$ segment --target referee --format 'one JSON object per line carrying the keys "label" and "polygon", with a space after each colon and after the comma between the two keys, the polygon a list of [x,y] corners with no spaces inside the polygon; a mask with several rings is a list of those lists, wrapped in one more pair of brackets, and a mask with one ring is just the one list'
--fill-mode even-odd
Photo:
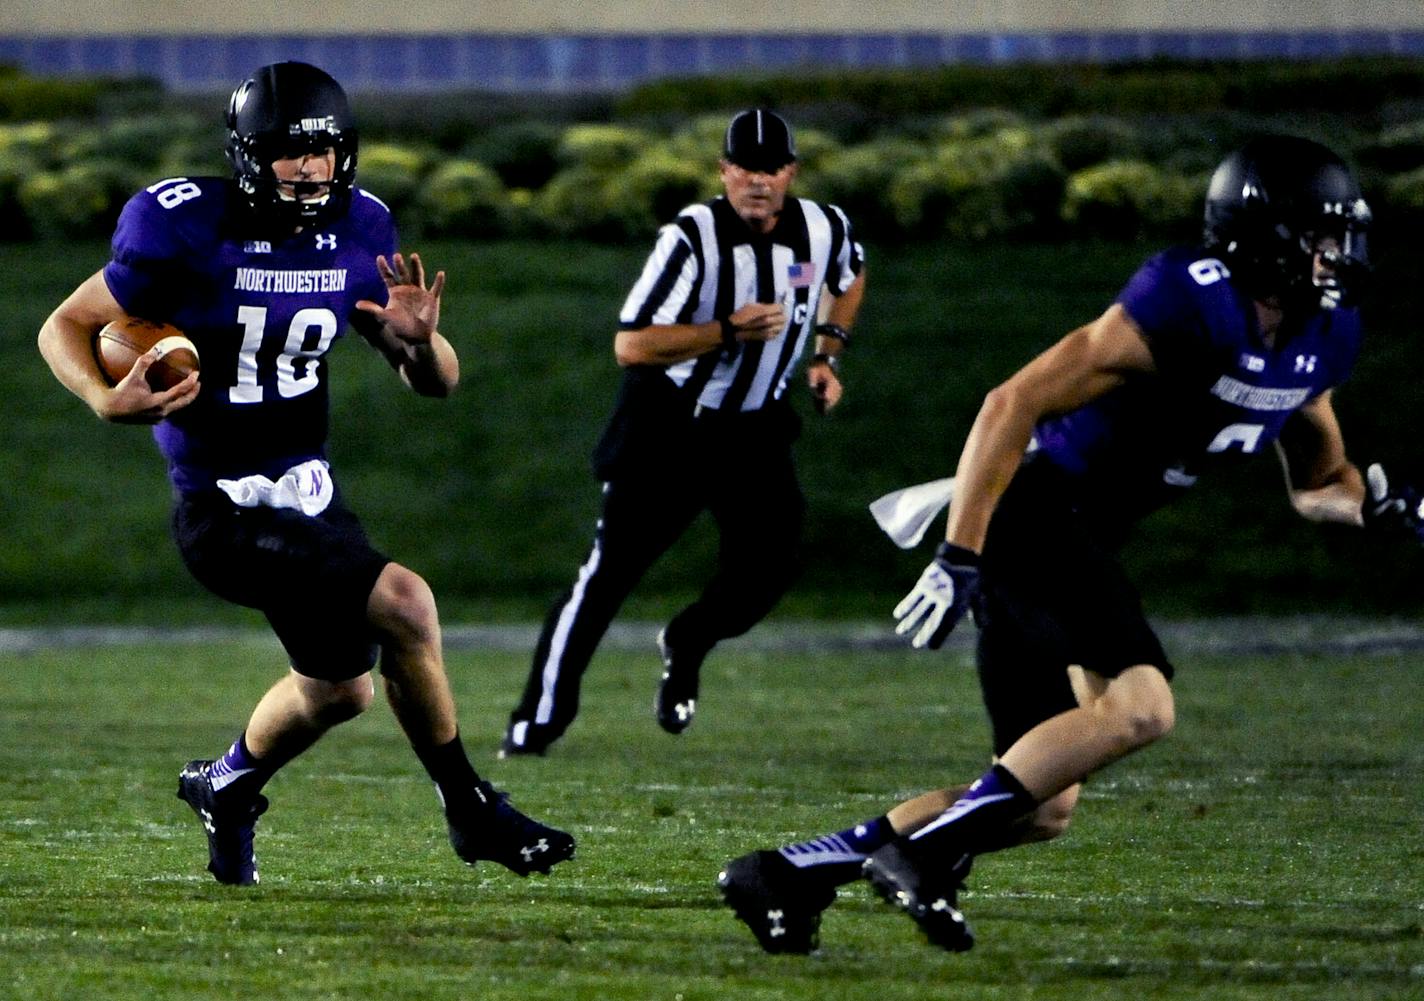
{"label": "referee", "polygon": [[816,408],[823,413],[837,404],[843,391],[837,368],[865,290],[862,252],[841,209],[787,194],[798,168],[794,137],[786,121],[766,109],[738,113],[727,128],[719,173],[726,195],[687,207],[663,230],[623,308],[613,350],[625,374],[614,411],[594,453],[594,471],[603,483],[603,504],[592,547],[573,585],[554,604],[543,627],[522,699],[512,712],[500,755],[543,754],[576,717],[582,674],[622,603],[652,564],[704,510],[712,512],[720,533],[719,567],[697,600],[677,614],[657,636],[664,669],[654,706],[657,721],[667,733],[680,734],[695,716],[700,664],[717,641],[743,634],[770,612],[795,577],[805,505],[790,450],[801,426],[785,392],[808,343],[814,352],[805,374]]}

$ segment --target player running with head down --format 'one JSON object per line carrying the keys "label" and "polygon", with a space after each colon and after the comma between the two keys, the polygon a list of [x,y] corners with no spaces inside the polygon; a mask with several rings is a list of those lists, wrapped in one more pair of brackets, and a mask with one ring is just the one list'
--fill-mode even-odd
{"label": "player running with head down", "polygon": [[[437,786],[455,851],[467,863],[491,859],[524,876],[573,856],[573,838],[527,818],[473,771],[463,748],[443,660],[436,603],[424,579],[374,549],[327,468],[328,351],[349,323],[382,354],[416,393],[443,398],[459,381],[456,353],[438,330],[443,272],[427,286],[420,258],[396,253],[396,234],[387,206],[354,185],[358,142],[347,100],[338,82],[314,66],[291,62],[262,67],[233,92],[226,119],[235,178],[175,178],[155,183],[129,200],[114,234],[112,260],[60,304],[41,329],[39,347],[58,380],[106,420],[151,423],[176,491],[173,531],[185,563],[198,581],[226,600],[262,610],[287,652],[291,670],[260,699],[243,733],[219,759],[192,761],[180,774],[178,795],[196,811],[208,836],[211,872],[221,883],[255,884],[254,825],[268,804],[260,789],[274,773],[333,726],[364,712],[375,696],[371,672],[379,660],[386,696],[417,755]],[[104,324],[127,314],[174,324],[198,345],[204,368],[165,392],[152,392],[143,376],[155,357],[145,354],[116,386],[107,386],[95,362],[92,339]]]}
{"label": "player running with head down", "polygon": [[983,695],[992,725],[996,764],[971,785],[924,794],[873,820],[823,838],[736,858],[719,877],[726,900],[770,952],[814,949],[821,911],[835,898],[835,886],[864,875],[883,898],[907,911],[933,942],[951,950],[968,949],[974,940],[957,906],[957,892],[975,855],[1063,833],[1085,777],[1168,734],[1173,725],[1172,668],[1117,560],[1116,551],[1137,519],[1176,498],[1212,467],[1275,447],[1284,462],[1291,505],[1308,520],[1359,525],[1389,524],[1419,533],[1419,504],[1413,491],[1393,490],[1377,465],[1366,482],[1347,455],[1330,396],[1351,370],[1360,344],[1360,319],[1351,297],[1366,266],[1365,239],[1370,213],[1351,170],[1325,146],[1291,137],[1262,137],[1227,157],[1212,177],[1206,201],[1204,246],[1171,249],[1148,260],[1101,317],[1072,332],[988,394],[962,451],[944,544],[895,614],[917,647],[938,647],[967,610],[980,625],[977,657]]}

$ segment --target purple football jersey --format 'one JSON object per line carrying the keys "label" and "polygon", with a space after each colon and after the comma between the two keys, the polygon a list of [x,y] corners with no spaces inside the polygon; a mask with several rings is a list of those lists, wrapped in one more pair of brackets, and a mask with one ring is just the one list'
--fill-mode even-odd
{"label": "purple football jersey", "polygon": [[194,402],[155,427],[155,439],[168,462],[171,480],[181,493],[210,489],[216,479],[260,474],[274,477],[300,461],[324,456],[329,404],[327,353],[345,331],[359,299],[387,302],[387,291],[374,263],[378,253],[390,257],[396,248],[395,228],[386,205],[357,188],[349,213],[325,226],[282,237],[256,231],[234,182],[222,177],[163,180],[130,198],[119,219],[104,277],[117,302],[130,314],[174,324],[196,344],[201,358],[201,392]]}
{"label": "purple football jersey", "polygon": [[1113,516],[1137,517],[1173,499],[1214,464],[1263,451],[1276,440],[1288,419],[1302,406],[1347,378],[1358,353],[1362,333],[1358,311],[1350,307],[1315,312],[1297,329],[1281,329],[1272,348],[1263,343],[1251,297],[1233,285],[1226,265],[1195,248],[1169,249],[1147,261],[1126,285],[1118,300],[1141,329],[1154,358],[1156,375],[1131,376],[1122,386],[1075,411],[1043,421],[1035,433],[1040,446],[1055,463],[1075,476],[1085,498]]}

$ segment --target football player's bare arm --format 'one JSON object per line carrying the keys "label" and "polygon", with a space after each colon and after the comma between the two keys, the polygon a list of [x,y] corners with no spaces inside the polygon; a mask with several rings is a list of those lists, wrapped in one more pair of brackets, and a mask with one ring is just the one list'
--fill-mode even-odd
{"label": "football player's bare arm", "polygon": [[198,391],[198,374],[194,373],[168,390],[154,392],[144,375],[156,356],[150,354],[140,355],[129,375],[111,388],[99,370],[93,347],[94,337],[105,324],[127,315],[110,291],[100,271],[82,283],[44,322],[38,336],[39,350],[56,378],[103,419],[123,423],[156,423],[174,411],[192,402]]}
{"label": "football player's bare arm", "polygon": [[1034,359],[987,395],[965,443],[957,470],[956,494],[948,515],[947,540],[974,552],[981,552],[992,512],[1016,471],[1037,423],[1044,417],[1073,410],[1119,386],[1134,373],[1149,373],[1155,370],[1153,358],[1139,327],[1122,306],[1116,303],[1096,320],[1075,330]]}
{"label": "football player's bare arm", "polygon": [[[719,320],[698,324],[658,324],[638,329],[617,331],[614,342],[615,357],[619,366],[644,365],[669,365],[700,356],[723,347],[723,329]],[[785,328],[787,321],[786,313],[779,303],[748,303],[739,308],[728,317],[734,339],[738,342],[765,341],[773,339]]]}
{"label": "football player's bare arm", "polygon": [[377,256],[377,267],[388,288],[388,302],[383,306],[367,299],[356,303],[355,327],[358,331],[383,354],[409,387],[421,395],[443,397],[454,390],[459,380],[458,358],[451,344],[439,332],[440,297],[445,283],[445,272],[439,271],[427,289],[423,264],[418,254],[404,255],[397,253],[388,261],[382,256]]}
{"label": "football player's bare arm", "polygon": [[1332,522],[1363,526],[1362,508],[1365,497],[1365,483],[1359,469],[1347,458],[1342,434],[1331,401],[1331,394],[1328,390],[1304,406],[1291,417],[1283,428],[1276,446],[1285,470],[1287,490],[1293,507],[1302,517],[1314,522]]}
{"label": "football player's bare arm", "polygon": [[[817,332],[814,338],[813,351],[816,356],[825,355],[832,359],[831,364],[808,364],[806,376],[817,410],[826,414],[837,406],[843,394],[843,387],[835,367],[835,360],[847,349],[847,343],[842,339]],[[863,269],[840,296],[834,297],[827,296],[828,306],[824,311],[824,323],[849,331],[853,325],[864,297],[866,273]]]}
{"label": "football player's bare arm", "polygon": [[839,325],[849,330],[854,324],[864,298],[866,281],[866,272],[863,268],[842,294],[833,298],[828,296],[829,303],[823,322]]}

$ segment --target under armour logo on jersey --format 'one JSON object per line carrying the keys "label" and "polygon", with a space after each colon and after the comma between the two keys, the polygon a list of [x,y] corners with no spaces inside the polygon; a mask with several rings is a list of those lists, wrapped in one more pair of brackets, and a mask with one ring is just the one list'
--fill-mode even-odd
{"label": "under armour logo on jersey", "polygon": [[767,917],[769,925],[768,935],[772,938],[782,937],[787,933],[784,924],[785,913],[783,909],[771,909],[767,911]]}
{"label": "under armour logo on jersey", "polygon": [[337,240],[335,234],[316,234],[315,238],[316,242],[316,248],[319,250],[335,250],[337,246]]}
{"label": "under armour logo on jersey", "polygon": [[534,845],[520,848],[520,853],[526,863],[532,861],[535,854],[550,851],[546,838],[540,838]]}
{"label": "under armour logo on jersey", "polygon": [[1299,373],[1314,373],[1317,362],[1317,355],[1296,355],[1294,372]]}

